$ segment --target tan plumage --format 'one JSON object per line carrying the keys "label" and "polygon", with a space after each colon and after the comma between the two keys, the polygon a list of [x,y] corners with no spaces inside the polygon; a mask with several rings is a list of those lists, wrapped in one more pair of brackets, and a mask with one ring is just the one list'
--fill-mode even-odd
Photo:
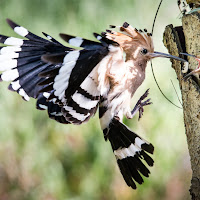
{"label": "tan plumage", "polygon": [[[151,34],[144,32],[139,31],[135,29],[126,23],[119,29],[124,32],[122,33],[108,30],[104,35],[105,37],[118,43],[120,46],[113,47],[109,54],[101,61],[108,60],[106,64],[107,68],[106,72],[106,76],[99,73],[99,77],[105,76],[104,82],[107,84],[102,87],[105,88],[109,88],[108,92],[106,95],[107,102],[105,103],[110,106],[107,112],[110,112],[110,120],[108,120],[108,113],[106,114],[106,118],[101,118],[102,126],[103,129],[109,124],[111,119],[117,115],[122,122],[123,115],[127,116],[128,118],[132,118],[130,106],[130,102],[132,97],[139,86],[141,85],[145,78],[145,69],[148,61],[151,59],[154,52],[153,40],[152,39]],[[123,53],[127,54],[124,61]],[[103,85],[102,83],[98,83],[98,85]],[[105,126],[105,121],[107,122]],[[107,58],[110,57],[110,59]]]}

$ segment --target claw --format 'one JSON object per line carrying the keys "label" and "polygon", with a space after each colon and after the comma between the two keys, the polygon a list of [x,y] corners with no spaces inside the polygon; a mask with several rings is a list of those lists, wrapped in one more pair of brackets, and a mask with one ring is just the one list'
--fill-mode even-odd
{"label": "claw", "polygon": [[149,105],[153,103],[149,101],[152,100],[150,98],[148,99],[144,102],[141,102],[139,110],[139,117],[138,119],[139,121],[142,116],[144,111],[144,108],[142,107]]}
{"label": "claw", "polygon": [[140,120],[142,116],[144,111],[143,107],[142,106],[139,110],[139,115],[138,120]]}
{"label": "claw", "polygon": [[149,93],[149,89],[147,89],[145,93],[141,96],[139,100],[140,102],[147,97]]}
{"label": "claw", "polygon": [[138,119],[139,121],[142,116],[144,111],[144,108],[142,107],[152,104],[151,100],[150,98],[146,100],[143,102],[142,101],[147,97],[149,93],[149,89],[146,90],[146,91],[140,98],[136,104],[134,108],[131,112],[132,116],[134,116],[138,110],[139,112],[139,117]]}
{"label": "claw", "polygon": [[148,105],[153,104],[151,101],[150,97],[149,99],[145,100],[147,101],[141,102],[141,105],[142,107]]}

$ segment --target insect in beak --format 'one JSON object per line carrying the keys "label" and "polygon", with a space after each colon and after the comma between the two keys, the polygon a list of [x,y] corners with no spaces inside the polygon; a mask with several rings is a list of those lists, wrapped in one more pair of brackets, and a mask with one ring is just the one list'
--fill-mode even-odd
{"label": "insect in beak", "polygon": [[174,56],[169,54],[159,52],[153,51],[155,52],[150,54],[151,58],[161,57],[165,58],[169,58],[178,60],[183,62],[187,62],[187,61],[179,57]]}
{"label": "insect in beak", "polygon": [[186,53],[180,53],[180,54],[192,57],[194,57],[197,62],[198,60],[198,65],[196,69],[192,71],[185,76],[184,75],[184,80],[185,80],[192,75],[197,74],[199,74],[200,72],[200,58],[199,58],[194,55]]}

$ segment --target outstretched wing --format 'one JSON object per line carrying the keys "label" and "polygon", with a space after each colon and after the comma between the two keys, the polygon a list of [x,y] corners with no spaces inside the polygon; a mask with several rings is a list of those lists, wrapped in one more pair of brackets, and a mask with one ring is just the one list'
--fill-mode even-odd
{"label": "outstretched wing", "polygon": [[[0,47],[0,71],[3,71],[0,77],[0,81],[11,81],[9,89],[17,92],[26,100],[32,97],[37,99],[37,108],[43,110],[48,110],[49,117],[63,123],[72,123],[79,124],[89,119],[96,111],[100,97],[100,92],[97,88],[98,86],[93,77],[94,76],[91,72],[100,61],[109,54],[109,47],[113,42],[95,33],[96,38],[101,42],[96,42],[82,39],[84,49],[78,50],[67,47],[63,45],[50,36],[44,33],[48,40],[42,38],[33,34],[23,27],[16,24],[10,20],[7,20],[8,23],[18,35],[28,38],[26,40],[0,35],[0,42],[7,46]],[[73,40],[77,43],[76,39]],[[61,37],[64,37],[62,33]]]}
{"label": "outstretched wing", "polygon": [[[66,119],[72,123],[79,124],[88,120],[96,111],[99,103],[101,92],[99,88],[99,81],[97,77],[99,74],[98,70],[93,71],[94,67],[96,67],[103,59],[107,59],[107,55],[109,55],[110,45],[117,45],[116,42],[111,41],[95,33],[94,35],[101,43],[88,40],[79,37],[75,37],[64,34],[61,34],[61,37],[65,39],[68,43],[75,46],[84,48],[83,50],[70,52],[63,60],[63,65],[57,70],[53,70],[51,69],[40,73],[40,76],[48,78],[45,81],[40,83],[40,85],[46,84],[46,81],[50,80],[49,85],[41,90],[43,92],[48,92],[54,90],[49,97],[48,100],[55,100],[59,105],[63,105],[62,110]],[[56,62],[58,59],[57,55],[47,55],[42,57],[47,61]],[[73,63],[74,58],[79,58]],[[70,41],[66,39],[66,37],[70,38]],[[105,63],[104,68],[107,67]],[[71,42],[73,39],[73,43]]]}
{"label": "outstretched wing", "polygon": [[9,89],[12,90],[17,91],[25,100],[29,100],[30,97],[37,98],[39,91],[43,87],[36,85],[44,79],[37,75],[44,70],[49,69],[54,69],[56,66],[50,63],[45,63],[41,58],[42,55],[55,53],[55,51],[60,54],[65,54],[73,50],[60,44],[51,42],[35,35],[30,32],[24,28],[19,26],[10,20],[7,20],[8,24],[13,28],[15,32],[22,36],[27,38],[29,40],[24,40],[16,38],[0,35],[0,42],[7,46],[0,47],[0,71],[4,71],[0,77],[2,81],[12,81],[10,85],[9,84]]}

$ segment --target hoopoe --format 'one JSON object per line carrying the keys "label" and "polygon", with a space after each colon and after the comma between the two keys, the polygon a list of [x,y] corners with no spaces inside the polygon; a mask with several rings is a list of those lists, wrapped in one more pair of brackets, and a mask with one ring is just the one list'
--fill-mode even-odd
{"label": "hoopoe", "polygon": [[74,47],[81,47],[81,50],[67,47],[63,45],[47,34],[43,33],[48,39],[44,39],[30,32],[26,29],[7,19],[8,23],[15,32],[20,35],[27,38],[26,40],[0,35],[0,42],[5,45],[0,48],[0,71],[3,71],[0,77],[0,81],[10,81],[9,89],[16,92],[24,98],[27,102],[31,97],[37,99],[36,107],[40,110],[47,110],[49,117],[63,124],[81,124],[89,120],[96,112],[99,107],[99,117],[105,140],[109,140],[110,142],[120,170],[124,179],[128,186],[136,190],[136,182],[142,185],[143,181],[142,175],[148,177],[150,172],[143,162],[146,162],[148,166],[153,166],[154,161],[149,154],[153,154],[154,149],[153,145],[129,129],[122,121],[124,115],[130,119],[139,111],[139,117],[141,117],[143,112],[143,106],[151,104],[150,99],[144,100],[148,95],[148,89],[138,101],[133,110],[130,107],[130,102],[135,92],[145,79],[145,71],[148,61],[157,57],[163,57],[176,59],[185,62],[183,59],[170,55],[154,51],[152,36],[146,29],[139,31],[125,22],[120,28],[121,33],[109,30],[101,34],[93,33],[98,42],[85,39],[64,34],[60,34],[61,38]]}

